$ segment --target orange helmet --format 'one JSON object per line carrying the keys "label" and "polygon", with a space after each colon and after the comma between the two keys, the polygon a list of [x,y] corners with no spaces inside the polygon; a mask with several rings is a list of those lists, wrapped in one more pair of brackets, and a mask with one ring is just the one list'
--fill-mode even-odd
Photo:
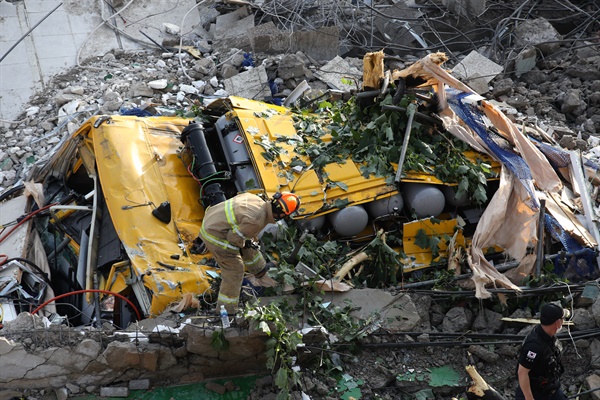
{"label": "orange helmet", "polygon": [[300,199],[296,194],[288,192],[281,192],[283,193],[276,192],[273,197],[273,203],[277,205],[287,217],[299,209],[300,205]]}

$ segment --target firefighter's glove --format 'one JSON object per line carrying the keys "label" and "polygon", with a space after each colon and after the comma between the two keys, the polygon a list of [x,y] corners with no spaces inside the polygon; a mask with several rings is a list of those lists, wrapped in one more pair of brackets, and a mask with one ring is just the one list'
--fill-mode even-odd
{"label": "firefighter's glove", "polygon": [[258,243],[257,243],[252,240],[245,240],[243,249],[244,248],[247,249],[251,248],[257,250],[259,249],[259,247]]}
{"label": "firefighter's glove", "polygon": [[270,269],[275,267],[277,265],[273,262],[267,262],[265,266],[261,271],[254,275],[258,279],[260,279],[266,275],[266,274]]}
{"label": "firefighter's glove", "polygon": [[196,237],[196,238],[193,242],[190,252],[193,254],[204,254],[208,252],[208,251],[203,241],[198,237]]}

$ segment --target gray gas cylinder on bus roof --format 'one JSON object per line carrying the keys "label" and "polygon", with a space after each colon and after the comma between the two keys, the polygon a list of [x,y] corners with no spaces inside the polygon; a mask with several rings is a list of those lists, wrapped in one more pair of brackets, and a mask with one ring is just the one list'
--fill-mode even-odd
{"label": "gray gas cylinder on bus roof", "polygon": [[460,196],[456,196],[456,187],[450,186],[443,186],[442,190],[445,196],[446,203],[454,207],[461,207],[466,204],[468,199],[466,193],[464,193]]}
{"label": "gray gas cylinder on bus roof", "polygon": [[329,220],[335,231],[342,236],[354,236],[363,231],[367,225],[369,219],[367,211],[361,206],[357,205],[344,208],[329,215]]}
{"label": "gray gas cylinder on bus roof", "polygon": [[409,208],[412,209],[419,218],[432,217],[436,217],[443,212],[445,205],[445,197],[442,191],[436,186],[427,184],[411,183],[405,183],[402,188],[402,192]]}
{"label": "gray gas cylinder on bus roof", "polygon": [[325,222],[326,218],[324,215],[322,215],[308,219],[303,219],[297,220],[297,225],[303,230],[307,229],[307,230],[311,232],[316,230],[320,230],[323,226]]}
{"label": "gray gas cylinder on bus roof", "polygon": [[368,212],[371,217],[375,218],[390,214],[396,212],[401,211],[403,207],[404,203],[401,193],[398,193],[391,196],[373,201],[365,204],[365,208]]}

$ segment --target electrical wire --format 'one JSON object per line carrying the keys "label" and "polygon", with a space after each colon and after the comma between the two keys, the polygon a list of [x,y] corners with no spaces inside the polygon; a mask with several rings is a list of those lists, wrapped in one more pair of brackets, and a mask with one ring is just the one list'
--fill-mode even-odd
{"label": "electrical wire", "polygon": [[59,203],[52,203],[26,215],[26,216],[10,229],[10,230],[0,237],[0,243],[1,243],[17,229],[26,222],[33,217],[41,212],[46,210],[53,206],[57,205]]}
{"label": "electrical wire", "polygon": [[[8,258],[4,261],[0,261],[0,266],[9,263],[13,261],[16,261],[28,264],[30,266],[36,270],[42,277],[45,282],[49,285],[51,285],[51,282],[49,277],[47,273],[41,269],[41,268],[31,261],[24,258],[16,257],[14,258]],[[0,257],[5,256],[7,255],[1,254],[0,253]]]}
{"label": "electrical wire", "polygon": [[[183,64],[182,56],[181,53],[183,45],[183,36],[181,33],[180,38],[178,53],[177,59],[178,57],[180,65],[183,75],[191,81],[195,80],[194,79],[190,77],[187,73],[184,65]],[[201,5],[205,3],[206,0],[202,0],[188,10],[183,17],[180,26],[181,31],[183,31],[183,27],[186,19],[190,12]]]}
{"label": "electrical wire", "polygon": [[59,299],[70,296],[85,293],[99,293],[111,295],[118,297],[123,300],[127,302],[132,308],[134,310],[138,320],[142,319],[140,312],[131,300],[128,299],[124,296],[118,293],[105,290],[97,289],[83,289],[81,290],[73,291],[56,296],[46,301],[33,310],[30,314],[35,314],[42,309],[47,305],[52,302]]}
{"label": "electrical wire", "polygon": [[[120,10],[112,15],[106,19],[102,18],[102,22],[95,28],[92,31],[86,38],[80,47],[77,53],[76,58],[76,63],[79,68],[81,68],[100,71],[104,71],[106,69],[101,68],[86,66],[81,65],[80,59],[81,57],[81,53],[85,46],[95,33],[99,29],[106,24],[108,24],[108,20],[120,15],[126,9],[136,1],[134,0],[130,0],[127,4],[123,6]],[[98,0],[100,1],[101,13],[103,13],[103,6],[102,0]]]}

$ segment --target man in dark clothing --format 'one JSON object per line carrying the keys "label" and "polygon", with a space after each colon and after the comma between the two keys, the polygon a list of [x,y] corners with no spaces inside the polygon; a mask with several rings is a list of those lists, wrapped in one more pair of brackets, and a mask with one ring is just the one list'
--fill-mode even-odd
{"label": "man in dark clothing", "polygon": [[563,308],[551,302],[543,306],[540,312],[540,323],[526,337],[520,350],[517,370],[518,384],[515,395],[515,400],[567,400],[561,388],[560,377],[564,370],[560,357],[562,347],[555,335],[562,327],[565,314]]}

